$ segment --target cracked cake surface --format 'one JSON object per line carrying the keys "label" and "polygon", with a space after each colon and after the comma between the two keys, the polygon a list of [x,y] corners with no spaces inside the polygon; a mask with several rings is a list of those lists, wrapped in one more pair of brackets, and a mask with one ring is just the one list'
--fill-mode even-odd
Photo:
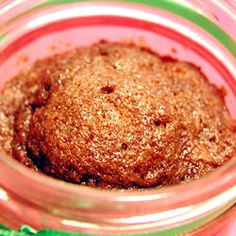
{"label": "cracked cake surface", "polygon": [[147,49],[130,44],[101,42],[91,46],[77,49],[37,61],[30,67],[5,84],[0,95],[0,145],[3,150],[17,160],[32,169],[63,180],[84,185],[108,188],[140,188],[174,184],[197,179],[219,167],[232,158],[235,152],[235,139],[233,131],[233,122],[224,103],[224,97],[218,88],[210,84],[197,67],[188,63],[164,59]]}

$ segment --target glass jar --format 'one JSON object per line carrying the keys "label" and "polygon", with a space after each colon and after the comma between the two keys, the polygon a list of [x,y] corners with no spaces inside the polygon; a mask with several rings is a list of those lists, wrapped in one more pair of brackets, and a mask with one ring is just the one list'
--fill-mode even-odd
{"label": "glass jar", "polygon": [[[191,1],[159,0],[147,1],[141,0],[117,1],[44,0],[30,0],[12,1],[8,0],[0,2],[0,64],[1,86],[18,72],[37,59],[83,45],[89,45],[102,39],[110,41],[133,41],[137,44],[149,47],[162,55],[166,55],[193,63],[201,68],[210,81],[218,86],[224,86],[227,92],[226,103],[232,116],[236,119],[236,31],[234,26],[236,22],[236,7],[234,1]],[[18,228],[25,224],[37,229],[49,228],[73,232],[81,232],[91,234],[103,234],[162,235],[177,235],[187,233],[191,235],[233,235],[236,230],[236,211],[234,206],[236,199],[236,158],[232,160],[223,167],[197,181],[185,184],[141,191],[109,191],[74,185],[50,178],[33,172],[2,153],[0,157],[0,223],[14,228]]]}

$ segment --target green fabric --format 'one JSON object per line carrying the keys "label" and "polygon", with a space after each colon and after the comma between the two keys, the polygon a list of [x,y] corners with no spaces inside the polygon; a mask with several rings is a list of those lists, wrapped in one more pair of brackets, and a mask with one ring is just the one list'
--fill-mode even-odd
{"label": "green fabric", "polygon": [[0,236],[84,236],[87,234],[77,233],[71,233],[54,230],[46,229],[38,231],[37,231],[30,227],[25,225],[21,227],[22,228],[18,231],[14,230],[2,225],[0,225]]}
{"label": "green fabric", "polygon": [[19,232],[6,227],[2,225],[0,225],[0,236],[30,236],[31,234],[26,233],[22,231],[19,231]]}

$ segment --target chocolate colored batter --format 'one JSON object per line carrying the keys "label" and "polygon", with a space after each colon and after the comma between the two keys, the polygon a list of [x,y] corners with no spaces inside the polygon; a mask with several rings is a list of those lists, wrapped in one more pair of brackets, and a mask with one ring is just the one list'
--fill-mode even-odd
{"label": "chocolate colored batter", "polygon": [[25,165],[48,175],[71,182],[85,185],[112,188],[139,188],[186,182],[192,179],[196,179],[222,165],[234,156],[235,150],[235,143],[233,131],[233,124],[224,102],[223,96],[215,86],[211,85],[195,66],[183,62],[179,62],[163,59],[146,49],[131,45],[102,42],[87,48],[82,48],[41,60],[37,61],[32,67],[24,71],[5,85],[0,96],[0,144],[3,150]]}

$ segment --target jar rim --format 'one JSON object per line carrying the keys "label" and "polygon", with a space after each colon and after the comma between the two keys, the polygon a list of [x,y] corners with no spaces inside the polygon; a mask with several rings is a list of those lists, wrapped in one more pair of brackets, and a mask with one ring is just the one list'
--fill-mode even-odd
{"label": "jar rim", "polygon": [[[5,164],[2,168],[13,178],[21,178],[21,183],[11,181],[12,185],[6,185],[12,180],[6,180],[2,185],[18,195],[19,196],[23,196],[27,190],[27,196],[31,196],[33,201],[36,197],[36,199],[46,203],[50,200],[46,198],[44,199],[40,198],[42,193],[55,197],[59,195],[64,197],[66,199],[71,199],[67,202],[63,202],[63,206],[66,207],[72,208],[76,202],[82,198],[96,201],[107,202],[117,202],[127,205],[130,203],[144,203],[149,204],[148,209],[155,204],[154,210],[157,208],[167,209],[171,207],[183,207],[205,201],[226,191],[233,188],[232,200],[236,197],[236,192],[234,187],[236,182],[236,160],[235,156],[224,166],[216,170],[212,173],[203,177],[198,180],[192,181],[188,183],[172,186],[168,186],[161,188],[153,188],[142,190],[128,190],[114,191],[83,186],[80,186],[51,178],[35,172],[21,165],[15,160],[0,152],[0,161]],[[60,206],[62,202],[57,201],[53,204]],[[26,189],[29,185],[31,189]],[[39,1],[31,1],[35,3]]]}

